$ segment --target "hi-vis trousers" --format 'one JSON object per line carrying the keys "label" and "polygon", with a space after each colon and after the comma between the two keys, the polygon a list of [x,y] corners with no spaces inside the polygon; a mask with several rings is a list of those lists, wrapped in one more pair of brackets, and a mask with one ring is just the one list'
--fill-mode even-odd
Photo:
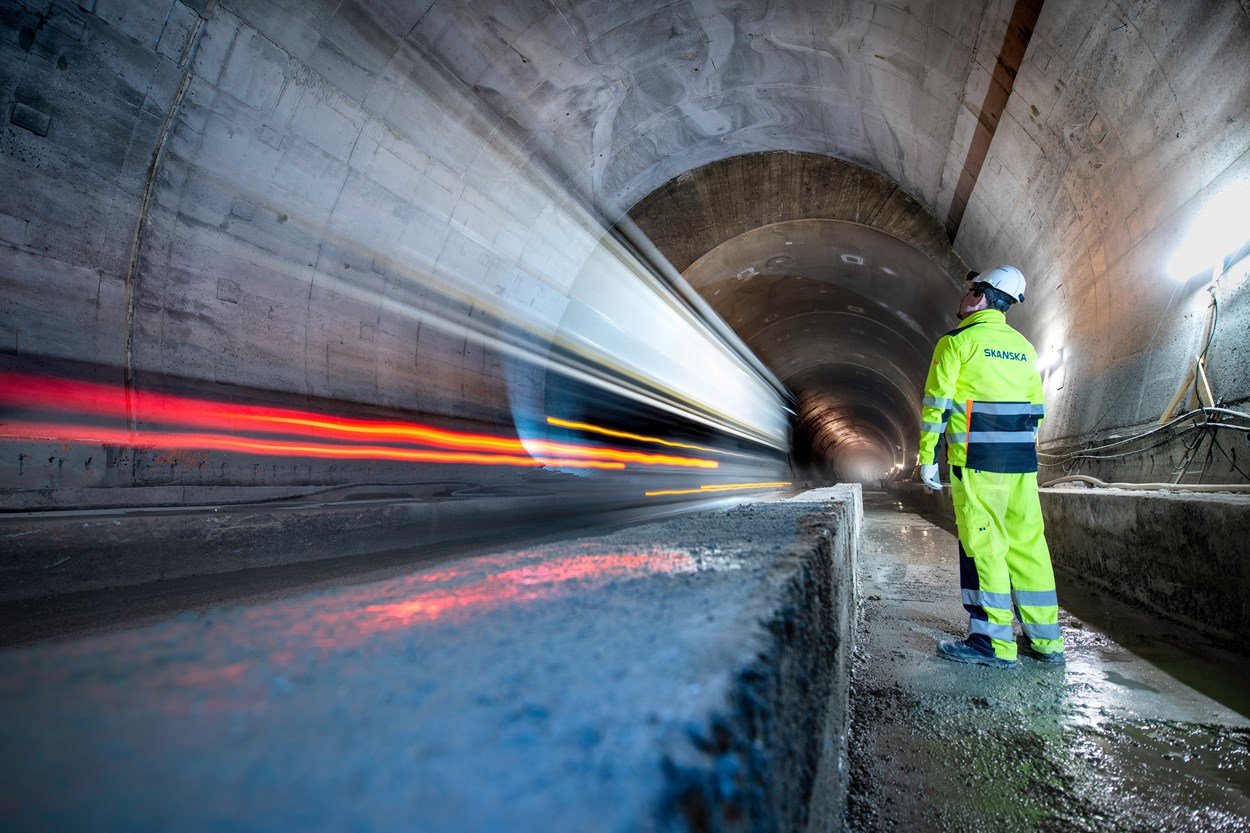
{"label": "hi-vis trousers", "polygon": [[1000,659],[1015,660],[1018,652],[1013,633],[1013,604],[1034,652],[1053,653],[1064,650],[1058,623],[1058,609],[1053,570],[1045,538],[1035,473],[998,473],[951,466],[952,495],[960,543],[960,570],[963,605],[970,615],[969,642],[980,649],[990,650]]}

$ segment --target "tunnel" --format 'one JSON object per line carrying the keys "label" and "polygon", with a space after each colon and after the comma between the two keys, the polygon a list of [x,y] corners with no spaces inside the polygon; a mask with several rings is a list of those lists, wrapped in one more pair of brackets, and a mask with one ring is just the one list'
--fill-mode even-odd
{"label": "tunnel", "polygon": [[[890,495],[936,517],[950,508],[917,484],[922,396],[935,342],[953,328],[966,277],[1007,263],[1022,270],[1028,288],[1008,319],[1035,347],[1047,405],[1037,438],[1044,511],[1056,564],[1132,605],[1237,646],[1250,636],[1245,528],[1250,480],[1250,7],[1236,0],[1179,3],[1058,0],[620,0],[306,0],[11,0],[0,7],[5,122],[0,140],[0,516],[8,645],[39,641],[61,601],[109,592],[140,621],[135,592],[215,576],[236,585],[308,564],[441,564],[458,548],[626,527],[817,488],[861,508]],[[678,805],[693,829],[722,829],[706,819],[685,797]],[[754,815],[723,829],[773,829]]]}

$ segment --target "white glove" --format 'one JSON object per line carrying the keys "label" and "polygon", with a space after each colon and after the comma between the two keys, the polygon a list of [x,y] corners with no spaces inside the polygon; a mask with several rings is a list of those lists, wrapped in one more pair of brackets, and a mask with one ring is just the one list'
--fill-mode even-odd
{"label": "white glove", "polygon": [[924,485],[935,491],[940,491],[942,487],[939,478],[939,468],[936,462],[931,464],[921,464],[920,468],[921,478]]}

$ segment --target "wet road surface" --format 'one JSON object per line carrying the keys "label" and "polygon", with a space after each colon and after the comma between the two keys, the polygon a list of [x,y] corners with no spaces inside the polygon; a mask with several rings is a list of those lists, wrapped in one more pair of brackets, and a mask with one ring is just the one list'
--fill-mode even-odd
{"label": "wet road surface", "polygon": [[[848,827],[854,831],[1250,831],[1250,719],[1176,678],[1204,678],[1211,692],[1236,705],[1245,698],[1244,673],[1218,667],[1220,652],[1199,643],[1192,652],[1160,635],[1124,607],[1076,589],[1069,594],[1083,612],[1079,618],[1065,602],[1065,580],[1060,581],[1061,628],[1066,641],[1067,665],[1055,667],[1022,657],[1018,668],[1003,670],[950,662],[935,655],[937,639],[966,636],[967,617],[959,602],[955,537],[882,493],[865,494],[865,516],[859,573],[862,608],[852,688],[851,791]],[[1151,655],[1173,674],[1141,657]]]}

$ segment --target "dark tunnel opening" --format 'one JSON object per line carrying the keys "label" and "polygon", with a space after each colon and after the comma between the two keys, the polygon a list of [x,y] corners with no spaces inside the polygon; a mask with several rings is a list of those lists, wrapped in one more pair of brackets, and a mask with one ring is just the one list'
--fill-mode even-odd
{"label": "dark tunnel opening", "polygon": [[[895,186],[838,160],[801,158],[807,167],[795,168],[795,155],[774,153],[718,162],[673,180],[642,201],[631,214],[690,283],[792,393],[791,456],[795,479],[870,482],[909,476],[915,459],[921,389],[933,341],[953,326],[960,263],[935,220]],[[696,216],[730,197],[730,189],[746,191],[748,204],[766,206],[754,227],[730,216]],[[810,179],[852,173],[856,175],[824,201],[812,199]],[[672,237],[665,231],[680,213],[699,231],[694,236]]]}

